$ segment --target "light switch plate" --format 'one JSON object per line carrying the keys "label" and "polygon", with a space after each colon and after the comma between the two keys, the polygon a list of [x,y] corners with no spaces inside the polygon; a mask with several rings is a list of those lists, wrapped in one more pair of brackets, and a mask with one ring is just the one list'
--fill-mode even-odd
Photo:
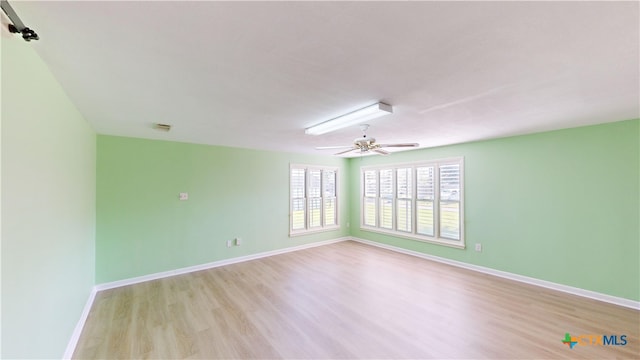
{"label": "light switch plate", "polygon": [[179,200],[188,200],[188,193],[180,193],[179,196]]}

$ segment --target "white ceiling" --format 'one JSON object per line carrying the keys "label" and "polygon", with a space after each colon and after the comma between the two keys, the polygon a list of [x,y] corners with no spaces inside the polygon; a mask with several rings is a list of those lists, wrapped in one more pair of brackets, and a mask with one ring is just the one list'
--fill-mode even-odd
{"label": "white ceiling", "polygon": [[[42,40],[25,44],[36,49],[97,133],[270,150],[331,154],[332,150],[316,151],[313,147],[348,144],[361,133],[357,126],[320,136],[304,135],[304,128],[379,101],[393,105],[395,113],[370,121],[369,135],[381,142],[417,142],[427,147],[614,121],[640,117],[639,30],[639,2],[177,2],[68,2],[48,1],[21,2],[9,1],[26,25],[36,30]],[[174,125],[169,134],[152,129],[153,122]]]}

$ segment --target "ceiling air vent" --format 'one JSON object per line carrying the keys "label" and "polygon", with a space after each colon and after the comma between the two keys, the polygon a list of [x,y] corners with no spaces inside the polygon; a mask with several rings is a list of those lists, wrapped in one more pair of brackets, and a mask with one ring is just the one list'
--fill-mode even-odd
{"label": "ceiling air vent", "polygon": [[158,123],[159,124],[155,124],[154,128],[158,130],[167,131],[167,132],[171,129],[171,125],[166,124],[162,124]]}

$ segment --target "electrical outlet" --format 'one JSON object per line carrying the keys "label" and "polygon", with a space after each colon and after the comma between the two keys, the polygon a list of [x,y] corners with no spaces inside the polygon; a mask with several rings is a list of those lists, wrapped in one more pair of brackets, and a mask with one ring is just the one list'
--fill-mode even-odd
{"label": "electrical outlet", "polygon": [[232,240],[227,240],[226,242],[226,246],[229,247],[233,246],[232,245]]}
{"label": "electrical outlet", "polygon": [[482,251],[482,245],[480,243],[476,243],[475,246],[475,251],[480,252]]}
{"label": "electrical outlet", "polygon": [[236,246],[240,246],[242,242],[242,239],[240,237],[236,237],[238,238],[235,238],[235,244]]}

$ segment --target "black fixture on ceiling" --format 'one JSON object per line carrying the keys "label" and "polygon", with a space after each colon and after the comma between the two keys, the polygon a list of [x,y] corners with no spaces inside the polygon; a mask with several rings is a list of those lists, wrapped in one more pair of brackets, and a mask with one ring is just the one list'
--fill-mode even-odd
{"label": "black fixture on ceiling", "polygon": [[13,9],[10,5],[7,0],[1,0],[0,3],[2,9],[9,19],[13,24],[8,24],[8,30],[12,33],[21,33],[24,40],[27,41],[35,40],[39,40],[39,38],[35,31],[25,26]]}

